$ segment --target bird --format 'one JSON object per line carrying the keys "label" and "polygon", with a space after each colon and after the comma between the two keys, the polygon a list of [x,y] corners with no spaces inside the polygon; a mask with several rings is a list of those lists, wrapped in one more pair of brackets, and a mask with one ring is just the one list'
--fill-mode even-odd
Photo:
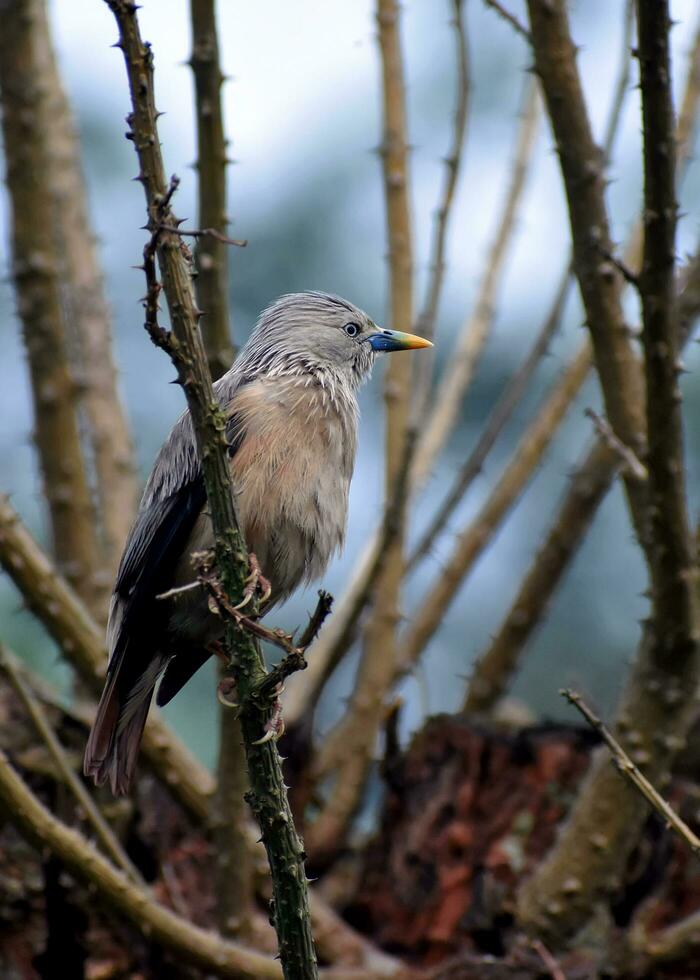
{"label": "bird", "polygon": [[[432,347],[429,341],[409,333],[378,327],[366,313],[340,296],[318,291],[285,294],[264,310],[230,369],[214,385],[215,396],[225,415],[228,452],[236,512],[248,548],[270,587],[265,614],[299,587],[320,577],[345,540],[349,490],[355,462],[359,416],[357,393],[379,353]],[[182,589],[197,580],[191,555],[213,547],[213,534],[190,413],[186,410],[175,424],[156,457],[122,555],[111,600],[107,628],[108,664],[104,687],[86,747],[83,772],[98,785],[108,782],[115,796],[129,792],[134,777],[142,735],[154,693],[159,707],[168,703],[207,660],[223,634],[221,618],[211,613],[204,588]]]}

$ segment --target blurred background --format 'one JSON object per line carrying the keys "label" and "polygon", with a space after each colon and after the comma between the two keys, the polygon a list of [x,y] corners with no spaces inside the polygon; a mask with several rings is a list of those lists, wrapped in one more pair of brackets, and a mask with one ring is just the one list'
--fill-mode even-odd
{"label": "blurred background", "polygon": [[[283,292],[319,288],[345,295],[381,323],[386,311],[385,225],[377,144],[380,137],[379,62],[370,0],[234,3],[218,4],[223,67],[232,79],[224,88],[225,120],[234,165],[228,170],[232,235],[248,239],[248,248],[229,250],[235,343],[244,343],[260,310]],[[53,0],[51,13],[60,66],[78,120],[90,195],[114,317],[116,352],[143,478],[184,401],[167,358],[153,347],[142,330],[142,274],[134,270],[144,244],[142,189],[134,182],[133,150],[123,137],[128,99],[112,15],[96,0]],[[645,581],[640,553],[634,543],[618,487],[604,503],[512,690],[539,717],[571,717],[558,696],[559,687],[573,683],[605,713],[614,705],[624,667],[635,649]],[[449,236],[447,278],[435,341],[438,366],[449,358],[454,335],[470,312],[506,190],[529,63],[525,42],[479,1],[466,0],[471,56],[471,114],[464,166]],[[405,681],[402,725],[413,730],[427,711],[454,710],[462,699],[465,675],[507,608],[573,466],[587,445],[591,426],[583,409],[600,405],[597,387],[591,379],[563,425],[542,468],[451,606],[416,675]],[[569,250],[565,204],[550,132],[540,120],[534,157],[497,302],[495,327],[446,454],[410,513],[410,537],[414,541],[459,464],[465,459],[504,384],[523,359],[549,306]],[[418,307],[423,303],[431,230],[454,113],[455,69],[448,3],[406,0],[404,18]],[[32,435],[31,400],[9,277],[7,200],[0,197],[0,351],[0,485],[42,542],[46,539]],[[154,43],[160,127],[168,169],[182,178],[175,209],[194,223],[194,130],[188,9],[180,0],[145,0],[140,16],[143,34]],[[383,508],[381,362],[363,396],[360,448],[351,501],[347,547],[322,584],[337,595]],[[620,63],[623,33],[623,0],[581,0],[573,5],[573,34],[581,46],[579,63],[596,132],[601,137]],[[575,292],[567,305],[565,320],[524,401],[450,525],[456,531],[483,501],[547,385],[582,339],[582,312]],[[609,199],[616,241],[623,241],[639,211],[641,196],[639,101],[633,72],[611,163]],[[167,710],[169,719],[204,762],[211,765],[217,752],[213,670],[202,670]],[[18,595],[3,574],[0,578],[1,635],[33,666],[60,685],[68,678],[40,626],[22,611]],[[697,516],[700,487],[700,352],[694,343],[685,358],[691,516]],[[692,162],[681,191],[680,245],[691,251],[700,229],[700,167]],[[679,87],[699,11],[695,0],[676,0],[673,39]],[[343,713],[354,664],[350,657],[329,686],[317,719],[325,727]],[[449,535],[412,576],[403,602],[406,615],[434,577],[450,544]],[[315,601],[311,589],[274,614],[280,626],[294,627]]]}

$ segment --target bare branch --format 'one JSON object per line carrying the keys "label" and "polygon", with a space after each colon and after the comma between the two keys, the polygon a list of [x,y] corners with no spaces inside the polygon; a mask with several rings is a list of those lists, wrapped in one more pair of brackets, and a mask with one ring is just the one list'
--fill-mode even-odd
{"label": "bare branch", "polygon": [[212,379],[217,380],[232,364],[235,352],[232,341],[229,307],[228,256],[222,243],[234,244],[226,235],[228,221],[226,183],[227,143],[224,131],[221,92],[224,77],[220,66],[219,47],[214,0],[190,0],[192,31],[192,51],[190,61],[195,83],[198,155],[198,223],[211,241],[199,240],[195,252],[195,261],[198,274],[196,289],[198,303],[204,314],[200,324]]}
{"label": "bare branch", "polygon": [[522,117],[516,140],[517,144],[511,173],[493,244],[488,255],[472,312],[460,329],[454,351],[449,361],[445,376],[440,379],[439,398],[435,400],[427,420],[422,423],[420,437],[416,450],[411,479],[412,486],[419,488],[424,482],[455,424],[461,403],[490,333],[494,320],[494,303],[507,252],[516,226],[516,216],[525,186],[535,142],[539,112],[538,99],[535,82],[527,79]]}
{"label": "bare branch", "polygon": [[572,276],[570,266],[564,272],[551,308],[532,347],[525,360],[506,386],[489,417],[473,450],[462,465],[452,486],[411,555],[408,565],[412,568],[430,553],[435,542],[447,525],[456,507],[482,469],[487,457],[521,400],[540,362],[547,352],[552,339],[561,325],[564,309],[572,283]]}
{"label": "bare branch", "polygon": [[635,478],[644,482],[648,476],[647,469],[628,447],[623,444],[615,435],[606,419],[597,414],[590,406],[584,413],[593,423],[595,430],[601,438],[620,458],[626,470]]}
{"label": "bare branch", "polygon": [[[631,671],[617,716],[616,730],[653,784],[663,787],[669,777],[669,765],[683,743],[698,682],[698,646],[697,573],[686,511],[677,369],[676,306],[673,281],[675,209],[672,120],[668,50],[668,12],[666,3],[638,3],[638,12],[645,150],[645,216],[655,224],[655,234],[647,234],[640,283],[643,297],[646,393],[649,452],[647,459],[649,500],[648,533],[642,536],[651,577],[652,617],[645,625],[636,663]],[[576,928],[590,915],[593,897],[615,888],[644,817],[632,788],[611,777],[601,758],[597,758],[554,849],[520,891],[517,910],[523,925],[560,938]],[[565,881],[576,880],[575,893],[560,901]],[[590,848],[591,834],[605,843],[601,848]]]}
{"label": "bare branch", "polygon": [[39,71],[45,74],[46,113],[44,121],[50,165],[44,177],[54,202],[51,219],[61,267],[60,274],[63,312],[71,370],[78,387],[79,424],[86,457],[90,462],[90,481],[96,502],[102,551],[103,586],[98,597],[103,606],[93,610],[101,620],[106,616],[106,588],[115,577],[124,544],[135,512],[138,490],[133,446],[126,414],[120,397],[112,344],[111,317],[88,211],[87,195],[80,156],[80,144],[75,122],[62,82],[51,42],[46,3],[37,1],[34,33]]}
{"label": "bare branch", "polygon": [[[456,104],[451,144],[445,162],[444,178],[439,202],[434,217],[433,236],[429,263],[430,273],[424,305],[417,321],[415,332],[429,340],[433,339],[446,268],[446,253],[447,235],[463,158],[463,151],[467,129],[470,95],[469,60],[465,11],[465,0],[449,0],[453,11],[452,25],[454,29],[457,70],[456,90]],[[431,355],[420,359],[416,365],[416,388],[414,415],[419,416],[429,394],[430,380],[434,359]]]}
{"label": "bare branch", "polygon": [[[6,497],[0,493],[0,563],[19,590],[30,610],[34,613],[90,690],[99,696],[103,683],[107,659],[102,632],[76,595],[56,571],[47,557],[23,525]],[[208,813],[210,797],[214,788],[210,774],[190,753],[164,723],[156,711],[151,711],[144,734],[143,749],[145,757],[162,782],[182,804],[200,820],[205,819]]]}
{"label": "bare branch", "polygon": [[49,506],[53,552],[63,572],[82,597],[97,613],[103,608],[106,582],[99,577],[99,549],[77,418],[78,390],[71,373],[63,314],[61,273],[63,263],[52,229],[53,197],[48,187],[51,159],[48,145],[47,108],[37,59],[36,30],[38,11],[37,0],[1,0],[0,9],[4,25],[0,37],[0,92],[8,187],[12,210],[13,273],[32,387],[35,435],[46,500]]}
{"label": "bare branch", "polygon": [[[567,199],[572,236],[575,269],[584,306],[608,418],[618,438],[642,459],[645,451],[645,440],[641,367],[628,334],[622,309],[620,276],[614,265],[602,257],[602,253],[612,254],[613,250],[605,201],[605,181],[602,154],[594,142],[575,60],[575,49],[571,39],[564,0],[527,0],[536,70],[540,78],[556,142]],[[638,538],[643,538],[645,491],[639,481],[626,479],[626,489]]]}
{"label": "bare branch", "polygon": [[484,0],[485,5],[489,8],[493,9],[499,16],[512,26],[517,33],[528,42],[530,41],[530,34],[526,27],[520,22],[516,16],[512,13],[498,0]]}
{"label": "bare branch", "polygon": [[212,932],[191,925],[187,920],[158,904],[146,890],[132,883],[105,858],[78,832],[67,827],[51,814],[28,788],[10,764],[5,753],[0,750],[0,798],[7,808],[8,816],[26,838],[39,848],[49,848],[78,879],[95,887],[101,899],[140,930],[147,930],[152,938],[193,965],[201,967],[219,977],[254,980],[279,980],[283,973],[273,959],[221,938]]}
{"label": "bare branch", "polygon": [[131,861],[110,827],[104,819],[81,781],[70,764],[61,743],[48,722],[45,713],[24,677],[21,665],[9,650],[0,643],[0,669],[5,675],[22,703],[38,733],[44,742],[63,780],[77,801],[107,853],[119,868],[136,884],[144,886],[142,877]]}

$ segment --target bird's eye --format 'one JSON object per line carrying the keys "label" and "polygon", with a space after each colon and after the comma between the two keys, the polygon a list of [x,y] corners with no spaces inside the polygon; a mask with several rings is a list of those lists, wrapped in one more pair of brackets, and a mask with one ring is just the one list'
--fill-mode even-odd
{"label": "bird's eye", "polygon": [[349,337],[353,337],[357,336],[360,332],[360,327],[355,323],[348,323],[343,328],[345,332]]}

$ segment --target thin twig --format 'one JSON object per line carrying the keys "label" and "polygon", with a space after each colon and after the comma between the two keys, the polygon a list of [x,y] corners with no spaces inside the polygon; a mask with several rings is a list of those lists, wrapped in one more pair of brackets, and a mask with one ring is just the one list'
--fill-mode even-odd
{"label": "thin twig", "polygon": [[564,309],[572,283],[571,266],[564,271],[551,308],[533,345],[525,360],[506,386],[488,419],[473,450],[461,467],[452,486],[408,560],[408,568],[413,569],[417,563],[430,554],[437,539],[447,525],[458,504],[481,471],[488,455],[519,404],[540,362],[548,350],[552,339],[561,325]]}
{"label": "thin twig", "polygon": [[485,5],[489,8],[493,9],[497,14],[514,28],[516,32],[529,43],[531,39],[530,34],[525,25],[501,3],[497,0],[484,0]]}
{"label": "thin twig", "polygon": [[160,230],[174,233],[183,236],[197,238],[210,237],[223,244],[240,247],[246,247],[248,243],[247,240],[230,238],[214,228],[192,229],[185,229],[178,227],[162,224]]}
{"label": "thin twig", "polygon": [[48,722],[46,716],[33,692],[23,676],[21,665],[8,649],[0,642],[0,669],[5,675],[20,699],[31,720],[46,746],[64,781],[76,799],[107,853],[115,863],[135,883],[144,886],[143,878],[131,861],[110,827],[104,819],[83,784],[74,771],[58,738]]}
{"label": "thin twig", "polygon": [[[454,13],[451,22],[454,29],[457,70],[456,89],[456,104],[451,144],[444,162],[445,166],[442,189],[434,217],[433,234],[429,264],[430,273],[424,304],[416,324],[415,332],[431,341],[434,335],[446,268],[446,251],[447,235],[463,160],[463,153],[468,121],[470,94],[469,59],[465,10],[465,0],[449,0]],[[413,412],[418,418],[421,414],[428,396],[434,357],[428,356],[419,360],[416,366],[416,377]]]}
{"label": "thin twig", "polygon": [[439,391],[427,419],[423,421],[412,470],[411,485],[417,489],[421,487],[454,427],[465,392],[469,385],[494,323],[494,304],[508,249],[516,227],[516,217],[525,187],[534,148],[539,114],[539,101],[534,80],[526,79],[522,116],[516,139],[516,147],[510,176],[493,243],[488,253],[473,309],[459,330],[456,344],[444,377],[440,378]]}
{"label": "thin twig", "polygon": [[615,434],[607,421],[588,406],[583,413],[592,421],[596,431],[603,441],[615,452],[619,455],[626,470],[635,478],[644,482],[648,476],[647,469],[629,447],[624,445]]}
{"label": "thin twig", "polygon": [[559,693],[577,709],[591,727],[599,733],[610,750],[616,767],[623,777],[627,779],[661,816],[666,824],[676,831],[695,854],[700,854],[700,839],[636,766],[624,749],[604,723],[585,702],[579,693],[571,689],[563,689]]}

